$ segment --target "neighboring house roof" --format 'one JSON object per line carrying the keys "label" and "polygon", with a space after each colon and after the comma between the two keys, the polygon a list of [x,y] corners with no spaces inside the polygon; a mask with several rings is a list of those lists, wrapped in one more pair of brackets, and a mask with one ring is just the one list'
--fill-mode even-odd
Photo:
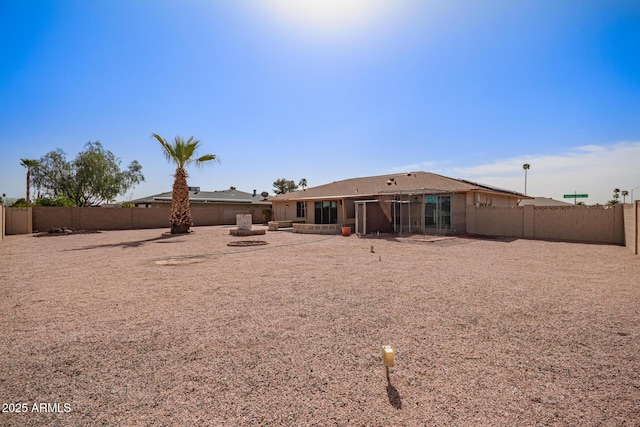
{"label": "neighboring house roof", "polygon": [[[189,201],[192,203],[226,203],[269,204],[271,203],[259,194],[254,194],[236,190],[224,190],[220,191],[189,191]],[[171,202],[172,198],[172,192],[166,192],[127,202],[133,204],[145,204],[163,202]]]}
{"label": "neighboring house roof", "polygon": [[420,193],[427,194],[434,194],[475,191],[516,196],[523,198],[529,198],[523,194],[469,181],[451,178],[427,172],[410,172],[412,173],[392,174],[348,179],[275,196],[272,201],[330,198],[361,197],[401,193],[410,194]]}
{"label": "neighboring house roof", "polygon": [[569,203],[561,201],[556,200],[551,198],[541,197],[535,197],[530,199],[520,201],[519,206],[531,205],[536,206],[560,206],[573,205],[573,203]]}

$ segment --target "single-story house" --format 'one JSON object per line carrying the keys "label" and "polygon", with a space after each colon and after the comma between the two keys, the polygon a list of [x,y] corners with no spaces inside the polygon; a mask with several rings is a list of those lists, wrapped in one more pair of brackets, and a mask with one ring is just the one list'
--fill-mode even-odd
{"label": "single-story house", "polygon": [[[269,199],[261,194],[257,194],[256,190],[250,193],[232,189],[217,191],[201,191],[199,187],[189,187],[189,198],[190,204],[208,204],[212,203],[221,204],[239,204],[243,205],[250,204],[257,204],[271,206]],[[153,207],[170,205],[172,200],[172,191],[162,193],[126,202],[137,207]]]}
{"label": "single-story house", "polygon": [[355,233],[413,233],[466,234],[467,209],[476,206],[517,207],[520,200],[530,198],[523,194],[465,180],[451,178],[428,172],[405,173],[347,179],[276,196],[271,201],[275,220],[298,222],[293,231],[327,233],[338,232],[339,228],[348,225]]}
{"label": "single-story house", "polygon": [[[250,193],[232,189],[216,191],[201,191],[199,187],[189,187],[189,199],[194,223],[200,225],[235,224],[237,214],[252,214],[254,222],[266,223],[272,219],[271,203],[267,193],[257,193],[256,190]],[[126,202],[140,208],[171,208],[172,192],[170,191]]]}

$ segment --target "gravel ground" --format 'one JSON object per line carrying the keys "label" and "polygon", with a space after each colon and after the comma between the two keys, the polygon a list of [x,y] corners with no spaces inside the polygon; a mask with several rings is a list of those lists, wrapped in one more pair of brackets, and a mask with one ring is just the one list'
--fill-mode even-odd
{"label": "gravel ground", "polygon": [[[8,236],[0,244],[0,397],[2,426],[178,425],[393,426],[640,426],[640,259],[624,247],[541,241],[459,238],[441,239],[304,235],[283,231],[242,238],[230,236],[228,227],[196,227],[192,235],[168,237],[159,230],[116,231],[52,237]],[[381,345],[392,344],[397,353],[388,384],[381,358]],[[226,243],[239,240],[265,240],[266,246],[230,248]]]}

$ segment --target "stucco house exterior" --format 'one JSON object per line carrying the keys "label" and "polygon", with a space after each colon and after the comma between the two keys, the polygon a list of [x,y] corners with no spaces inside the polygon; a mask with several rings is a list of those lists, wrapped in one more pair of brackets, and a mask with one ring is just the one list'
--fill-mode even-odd
{"label": "stucco house exterior", "polygon": [[465,234],[468,208],[476,206],[517,207],[520,200],[530,198],[523,194],[486,185],[427,172],[404,173],[347,179],[276,196],[271,200],[275,221],[294,221],[294,231],[316,233],[338,233],[341,227],[350,226],[352,231],[360,234],[383,233]]}

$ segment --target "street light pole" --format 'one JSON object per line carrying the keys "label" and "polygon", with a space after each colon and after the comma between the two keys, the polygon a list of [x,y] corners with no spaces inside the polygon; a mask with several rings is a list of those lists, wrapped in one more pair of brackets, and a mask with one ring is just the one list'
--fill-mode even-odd
{"label": "street light pole", "polygon": [[633,193],[635,189],[640,189],[640,186],[639,186],[637,187],[636,187],[632,189],[630,195],[631,193],[631,202],[632,204],[634,200],[633,197]]}
{"label": "street light pole", "polygon": [[530,168],[530,164],[526,163],[522,165],[525,172],[525,189],[524,194],[527,195],[527,172]]}

